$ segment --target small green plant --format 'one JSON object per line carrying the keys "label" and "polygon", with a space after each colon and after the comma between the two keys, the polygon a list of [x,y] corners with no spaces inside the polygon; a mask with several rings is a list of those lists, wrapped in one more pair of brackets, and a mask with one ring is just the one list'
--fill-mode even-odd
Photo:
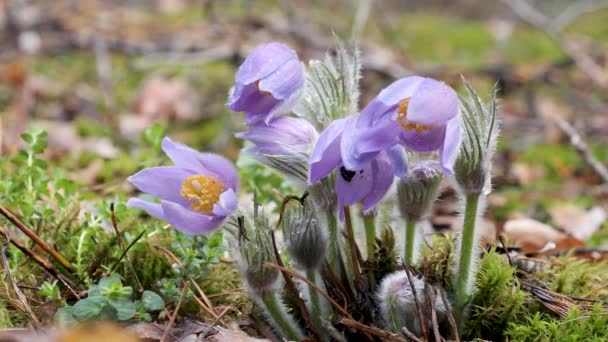
{"label": "small green plant", "polygon": [[165,305],[163,299],[156,293],[152,291],[144,291],[140,300],[132,301],[133,289],[128,286],[123,286],[122,282],[119,276],[115,274],[114,275],[102,278],[97,285],[93,285],[88,292],[88,297],[80,300],[72,306],[68,306],[60,309],[57,313],[58,318],[68,322],[72,322],[92,320],[113,320],[124,321],[134,319],[144,321],[152,321],[151,313],[157,312],[163,310]]}

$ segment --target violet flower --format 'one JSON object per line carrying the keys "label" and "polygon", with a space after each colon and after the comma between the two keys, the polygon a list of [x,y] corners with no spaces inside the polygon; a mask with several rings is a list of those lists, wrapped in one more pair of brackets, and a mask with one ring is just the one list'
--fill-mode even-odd
{"label": "violet flower", "polygon": [[180,231],[189,234],[201,234],[208,233],[220,226],[226,217],[232,214],[237,209],[237,201],[236,194],[238,186],[238,174],[232,163],[219,155],[198,152],[185,145],[174,142],[166,136],[162,142],[162,149],[176,165],[147,168],[129,177],[129,181],[141,191],[161,199],[160,203],[149,202],[138,198],[130,198],[126,206],[141,208],[151,215],[164,220]]}
{"label": "violet flower", "polygon": [[344,218],[343,207],[363,201],[363,211],[369,211],[383,198],[392,184],[395,174],[403,173],[402,169],[405,165],[405,161],[399,159],[392,149],[387,151],[380,151],[366,163],[355,169],[349,169],[343,163],[340,146],[341,142],[346,135],[345,128],[349,127],[359,117],[353,116],[348,118],[336,120],[321,133],[311,156],[310,163],[309,183],[313,184],[329,174],[336,169],[336,190],[341,219]]}
{"label": "violet flower", "polygon": [[274,119],[267,124],[262,122],[258,122],[251,125],[248,131],[236,134],[236,137],[244,140],[248,140],[255,145],[251,147],[245,148],[244,152],[254,156],[274,155],[281,156],[292,156],[309,153],[312,143],[316,140],[318,135],[315,129],[308,121],[304,119],[284,116]]}
{"label": "violet flower", "polygon": [[458,97],[454,90],[444,83],[428,78],[414,76],[401,79],[393,83],[379,93],[380,94],[364,108],[356,122],[352,122],[347,129],[349,133],[341,143],[342,155],[345,166],[350,169],[357,169],[377,156],[379,152],[400,144],[415,152],[428,152],[439,150],[439,156],[443,172],[450,175],[453,171],[453,165],[458,154],[461,138]]}
{"label": "violet flower", "polygon": [[305,79],[303,68],[295,51],[284,44],[275,42],[257,46],[248,56],[238,70],[236,74],[235,86],[231,89],[227,105],[232,111],[245,112],[248,125],[262,120],[267,123],[273,118],[289,112],[297,101],[304,87]]}

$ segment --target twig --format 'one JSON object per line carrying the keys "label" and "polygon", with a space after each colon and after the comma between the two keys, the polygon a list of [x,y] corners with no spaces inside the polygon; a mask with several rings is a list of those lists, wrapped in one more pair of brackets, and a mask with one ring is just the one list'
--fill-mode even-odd
{"label": "twig", "polygon": [[[285,283],[287,287],[292,293],[297,301],[300,312],[310,331],[317,341],[321,341],[321,338],[319,334],[316,330],[305,303],[304,302],[299,291],[292,280],[289,276],[289,273],[285,271],[286,269],[283,264],[280,254],[277,247],[276,242],[274,231],[271,231],[272,244],[276,260],[281,269],[279,269],[285,280]],[[281,214],[284,210],[285,206],[283,204],[281,207]],[[266,266],[267,262],[263,265]],[[286,203],[284,199],[284,203]]]}
{"label": "twig", "polygon": [[586,14],[608,7],[608,1],[596,0],[588,0],[586,1],[575,1],[569,6],[559,15],[552,21],[552,27],[557,31],[562,30],[579,17]]}
{"label": "twig", "polygon": [[328,301],[342,316],[352,319],[352,316],[341,306],[331,298],[328,294],[315,284],[313,283],[304,276],[294,271],[278,265],[269,263],[265,263],[264,266],[270,268],[276,269],[286,273],[301,280],[314,289]]}
{"label": "twig", "polygon": [[160,341],[160,342],[164,342],[166,339],[170,331],[171,330],[176,318],[184,297],[189,287],[185,285],[182,291],[182,292],[175,309],[171,316],[170,320]]}
{"label": "twig", "polygon": [[570,123],[563,119],[559,118],[555,118],[554,121],[561,131],[568,135],[570,139],[570,143],[582,157],[593,169],[597,175],[601,178],[603,182],[608,184],[608,168],[601,163],[593,154],[590,150],[588,146],[577,131]]}
{"label": "twig", "polygon": [[45,242],[37,235],[26,227],[19,219],[7,209],[0,205],[0,213],[5,217],[12,223],[20,230],[30,238],[40,247],[58,262],[71,272],[73,273],[77,272],[76,268],[66,259],[59,253],[50,246]]}
{"label": "twig", "polygon": [[237,288],[235,289],[234,289],[227,291],[221,293],[208,295],[207,298],[211,299],[213,298],[227,296],[236,294],[244,291],[246,289],[242,288]]}
{"label": "twig", "polygon": [[382,339],[382,341],[389,341],[402,342],[405,340],[398,335],[385,330],[384,330],[371,326],[366,325],[352,319],[346,318],[342,318],[339,323],[348,327],[353,328],[362,332],[370,334],[378,337]]}
{"label": "twig", "polygon": [[142,231],[127,247],[123,252],[119,258],[114,264],[110,270],[110,273],[113,273],[119,264],[126,255],[129,250],[142,238],[145,233],[145,231]]}
{"label": "twig", "polygon": [[608,88],[608,74],[604,72],[603,68],[596,63],[592,58],[583,52],[580,48],[573,45],[564,38],[560,27],[552,25],[553,20],[547,17],[525,0],[502,0],[502,2],[509,6],[513,11],[517,15],[523,20],[532,25],[540,29],[550,38],[562,48],[562,49],[591,80],[598,86],[605,89]]}
{"label": "twig", "polygon": [[452,329],[453,334],[456,342],[460,342],[460,337],[457,325],[450,306],[445,294],[445,292],[441,291],[440,292],[440,298],[441,298],[445,308],[446,308],[448,320]]}
{"label": "twig", "polygon": [[15,239],[2,229],[0,227],[0,234],[4,236],[8,240],[16,247],[22,252],[33,260],[50,274],[61,282],[74,294],[76,298],[80,299],[80,298],[76,291],[76,285],[74,285],[71,279],[64,275],[47,260],[35,253],[24,245],[19,241]]}
{"label": "twig", "polygon": [[441,335],[439,329],[437,318],[435,303],[436,299],[436,292],[435,288],[431,287],[428,281],[427,282],[428,276],[428,263],[425,258],[424,268],[424,272],[425,288],[424,287],[426,301],[431,313],[431,319],[435,341],[437,342],[441,342]]}
{"label": "twig", "polygon": [[37,328],[41,328],[42,326],[40,322],[30,306],[27,301],[26,297],[18,286],[13,277],[6,257],[6,249],[9,244],[10,239],[7,238],[7,242],[2,244],[1,250],[1,254],[3,266],[6,273],[10,281],[19,300],[23,305],[24,309],[30,316],[34,324]]}
{"label": "twig", "polygon": [[[124,251],[124,245],[121,233],[120,232],[115,214],[114,202],[111,202],[110,205],[111,223],[116,234],[118,242],[120,248]],[[130,259],[128,255],[125,255],[125,258],[137,284],[140,291],[141,292],[144,290],[142,285]]]}
{"label": "twig", "polygon": [[404,265],[404,269],[406,273],[412,292],[414,299],[419,319],[421,330],[426,341],[430,340],[429,339],[428,332],[422,309],[419,301],[418,298],[414,283],[411,276],[410,271],[407,265]]}
{"label": "twig", "polygon": [[416,336],[416,335],[409,331],[406,327],[402,327],[401,329],[402,333],[408,337],[409,338],[416,342],[423,342],[423,340],[422,340]]}

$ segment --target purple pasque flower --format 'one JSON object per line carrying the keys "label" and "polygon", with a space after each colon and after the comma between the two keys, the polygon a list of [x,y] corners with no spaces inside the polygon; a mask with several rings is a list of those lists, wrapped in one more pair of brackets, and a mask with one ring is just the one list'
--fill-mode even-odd
{"label": "purple pasque flower", "polygon": [[245,140],[252,142],[255,146],[245,148],[244,152],[254,156],[263,156],[267,155],[276,156],[293,156],[307,154],[318,135],[315,128],[305,119],[284,116],[272,120],[267,124],[263,122],[258,122],[251,125],[248,131],[236,134],[236,137]]}
{"label": "purple pasque flower", "polygon": [[141,191],[154,196],[160,199],[160,203],[149,202],[138,198],[130,198],[126,206],[141,208],[151,215],[164,220],[180,231],[189,234],[201,234],[208,233],[220,226],[226,217],[232,214],[237,209],[237,201],[236,194],[238,186],[238,177],[236,169],[231,162],[216,154],[198,152],[185,145],[174,142],[166,136],[162,142],[162,149],[176,165],[147,168],[129,177],[129,181]]}
{"label": "purple pasque flower", "polygon": [[364,212],[372,209],[384,196],[392,184],[395,174],[406,173],[404,156],[393,148],[378,153],[364,164],[355,169],[347,168],[343,163],[340,146],[343,139],[347,135],[345,129],[358,119],[358,115],[334,121],[320,135],[309,162],[309,183],[313,184],[329,174],[336,169],[336,191],[341,220],[344,216],[343,207],[357,203],[362,202]]}
{"label": "purple pasque flower", "polygon": [[227,105],[232,110],[238,112],[245,112],[248,125],[261,120],[267,123],[273,118],[288,113],[296,102],[303,90],[305,81],[304,71],[295,51],[284,44],[275,42],[257,46],[248,56],[238,70],[236,74],[235,86],[231,89]]}
{"label": "purple pasque flower", "polygon": [[457,156],[461,140],[461,134],[458,97],[455,91],[445,83],[429,78],[414,76],[401,79],[393,83],[379,93],[377,97],[364,108],[356,122],[352,122],[347,129],[349,133],[341,144],[342,155],[345,166],[352,169],[359,168],[375,157],[379,152],[400,144],[413,151],[420,152],[427,152],[439,150],[439,157],[443,172],[450,175],[453,171],[453,165]]}

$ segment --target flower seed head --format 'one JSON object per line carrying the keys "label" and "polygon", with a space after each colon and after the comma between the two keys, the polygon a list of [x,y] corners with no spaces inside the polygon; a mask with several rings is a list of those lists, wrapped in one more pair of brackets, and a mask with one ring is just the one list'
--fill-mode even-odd
{"label": "flower seed head", "polygon": [[423,161],[415,165],[410,172],[406,180],[401,180],[398,185],[398,195],[399,207],[402,215],[406,221],[418,221],[425,218],[428,214],[433,204],[437,197],[442,180],[442,173],[440,170],[440,165],[434,161]]}

